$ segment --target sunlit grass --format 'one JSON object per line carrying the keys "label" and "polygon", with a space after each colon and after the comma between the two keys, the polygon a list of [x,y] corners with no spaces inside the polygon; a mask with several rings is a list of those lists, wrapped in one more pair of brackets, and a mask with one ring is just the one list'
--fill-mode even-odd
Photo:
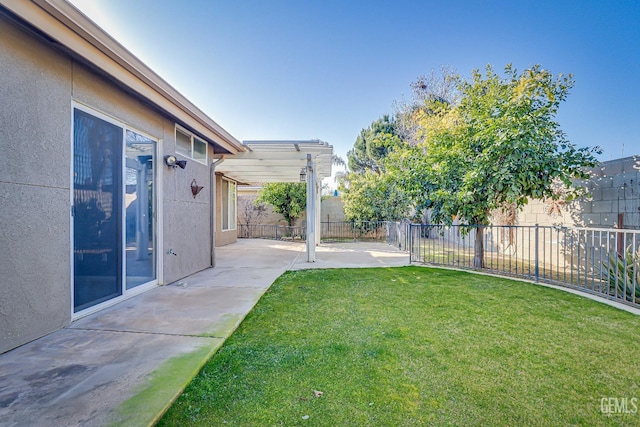
{"label": "sunlit grass", "polygon": [[254,426],[291,425],[336,426],[480,425],[640,425],[640,415],[632,413],[607,416],[601,412],[601,398],[640,398],[639,342],[640,317],[566,292],[509,280],[466,273],[420,267],[380,269],[312,270],[285,273],[270,289],[240,327],[207,364],[161,421],[160,426],[198,425],[203,426],[231,425]]}

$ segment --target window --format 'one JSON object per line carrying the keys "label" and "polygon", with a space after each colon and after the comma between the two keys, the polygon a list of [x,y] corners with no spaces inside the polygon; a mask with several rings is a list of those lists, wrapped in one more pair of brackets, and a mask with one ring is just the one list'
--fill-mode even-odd
{"label": "window", "polygon": [[204,141],[198,140],[200,139],[193,137],[193,152],[192,157],[196,160],[202,161],[202,162],[206,163],[207,153],[207,145]]}
{"label": "window", "polygon": [[207,143],[189,133],[187,131],[180,128],[176,128],[176,152],[183,155],[191,158],[201,163],[207,164]]}
{"label": "window", "polygon": [[236,184],[235,182],[224,179],[222,181],[222,230],[232,230],[236,229]]}
{"label": "window", "polygon": [[191,139],[190,135],[188,135],[176,129],[176,152],[191,157]]}

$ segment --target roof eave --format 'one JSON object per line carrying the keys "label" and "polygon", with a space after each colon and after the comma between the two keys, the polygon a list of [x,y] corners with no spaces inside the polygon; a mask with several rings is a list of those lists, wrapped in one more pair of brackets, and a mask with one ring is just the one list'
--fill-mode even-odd
{"label": "roof eave", "polygon": [[232,154],[247,150],[240,142],[197,107],[123,46],[72,5],[64,0],[0,0],[2,5],[39,30],[104,72],[109,76],[177,119],[187,124],[202,135]]}

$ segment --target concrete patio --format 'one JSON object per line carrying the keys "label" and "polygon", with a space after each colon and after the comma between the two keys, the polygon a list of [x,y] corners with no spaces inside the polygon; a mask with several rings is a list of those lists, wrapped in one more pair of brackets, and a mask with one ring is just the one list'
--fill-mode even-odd
{"label": "concrete patio", "polygon": [[69,326],[11,351],[0,355],[0,426],[54,425],[59,426],[98,426],[111,425],[148,426],[155,422],[204,364],[233,332],[277,277],[286,271],[313,268],[384,267],[408,265],[409,255],[383,243],[345,243],[323,244],[316,249],[316,263],[307,263],[304,243],[246,239],[217,250],[217,267],[200,272],[173,284],[156,288],[75,322]]}

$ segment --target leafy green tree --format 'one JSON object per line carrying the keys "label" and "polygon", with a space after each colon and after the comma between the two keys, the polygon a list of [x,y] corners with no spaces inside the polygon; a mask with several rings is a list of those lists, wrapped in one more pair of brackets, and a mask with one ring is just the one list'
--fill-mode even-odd
{"label": "leafy green tree", "polygon": [[369,171],[379,174],[384,170],[383,160],[387,157],[390,152],[402,145],[402,141],[396,130],[396,121],[388,115],[384,115],[383,117],[376,120],[366,129],[362,129],[361,133],[356,139],[353,149],[348,151],[347,155],[349,168],[351,172],[362,173]]}
{"label": "leafy green tree", "polygon": [[306,183],[268,183],[262,187],[255,203],[257,204],[264,203],[270,205],[276,213],[282,214],[289,226],[293,226],[297,219],[306,208]]}
{"label": "leafy green tree", "polygon": [[396,183],[389,179],[389,175],[385,174],[378,175],[370,171],[359,174],[351,173],[349,177],[349,186],[343,189],[343,197],[345,216],[346,221],[392,221],[404,218],[408,213],[409,202],[404,192]]}
{"label": "leafy green tree", "polygon": [[404,144],[397,132],[397,124],[394,118],[386,114],[372,123],[367,129],[363,129],[355,141],[353,149],[347,152],[347,159],[350,173],[339,175],[339,184],[345,208],[345,218],[350,221],[364,221],[393,220],[401,218],[408,207],[408,202],[401,188],[385,178],[385,160],[391,152],[401,149]]}
{"label": "leafy green tree", "polygon": [[[572,76],[554,75],[537,65],[520,73],[508,64],[502,77],[496,74],[491,66],[487,67],[484,75],[475,69],[469,82],[458,78],[458,87],[461,95],[459,105],[453,105],[437,99],[426,100],[428,113],[423,113],[417,118],[420,128],[422,144],[391,156],[390,162],[391,176],[402,184],[414,202],[430,207],[434,221],[451,224],[454,218],[476,225],[487,225],[492,210],[506,208],[511,205],[521,208],[531,198],[559,198],[554,183],[561,183],[566,189],[567,201],[583,193],[583,189],[574,185],[572,179],[588,177],[584,169],[597,165],[593,152],[599,152],[599,148],[578,148],[568,141],[556,118],[560,104],[565,101],[574,82]],[[479,227],[476,233],[474,267],[482,267],[484,258],[483,229]]]}

